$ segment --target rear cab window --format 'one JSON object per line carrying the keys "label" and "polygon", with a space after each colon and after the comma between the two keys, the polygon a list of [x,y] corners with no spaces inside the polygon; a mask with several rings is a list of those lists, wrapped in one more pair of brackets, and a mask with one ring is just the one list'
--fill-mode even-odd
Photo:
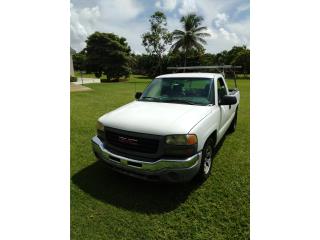
{"label": "rear cab window", "polygon": [[227,94],[227,89],[225,83],[221,77],[217,79],[217,88],[218,98],[218,102],[219,104],[223,96],[227,95],[228,93]]}

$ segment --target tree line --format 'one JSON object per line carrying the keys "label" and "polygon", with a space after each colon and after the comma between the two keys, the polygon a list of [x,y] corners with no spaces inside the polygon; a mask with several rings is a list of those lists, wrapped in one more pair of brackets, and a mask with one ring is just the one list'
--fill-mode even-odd
{"label": "tree line", "polygon": [[168,31],[166,17],[164,13],[157,11],[149,18],[150,26],[150,30],[142,35],[142,44],[146,50],[146,54],[136,54],[132,53],[126,39],[113,33],[106,33],[96,32],[90,35],[86,41],[86,47],[81,51],[72,55],[75,70],[85,71],[88,73],[94,73],[99,79],[102,75],[106,75],[108,80],[119,80],[120,77],[128,77],[130,73],[143,74],[152,77],[166,72],[167,66],[198,66],[221,65],[238,65],[242,66],[241,73],[250,74],[250,50],[245,46],[234,46],[231,50],[227,51],[226,50],[216,54],[206,53],[204,47],[207,43],[205,39],[211,35],[206,32],[207,26],[202,26],[203,18],[192,13],[182,17],[180,21],[182,25],[182,29],[177,29],[172,32]]}

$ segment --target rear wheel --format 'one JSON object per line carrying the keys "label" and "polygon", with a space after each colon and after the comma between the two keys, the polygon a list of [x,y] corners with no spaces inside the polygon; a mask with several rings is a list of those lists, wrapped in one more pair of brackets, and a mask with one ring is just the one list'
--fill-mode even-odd
{"label": "rear wheel", "polygon": [[197,178],[201,181],[205,181],[210,175],[212,166],[212,162],[214,147],[214,143],[212,139],[210,138],[206,142],[202,152],[202,156],[200,168],[198,173]]}

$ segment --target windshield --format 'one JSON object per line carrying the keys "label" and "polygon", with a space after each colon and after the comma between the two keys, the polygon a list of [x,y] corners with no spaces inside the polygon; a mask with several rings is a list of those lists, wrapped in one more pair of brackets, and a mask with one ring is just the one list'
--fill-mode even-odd
{"label": "windshield", "polygon": [[211,99],[214,99],[213,94],[213,90],[210,91],[211,87],[212,79],[206,78],[156,78],[152,82],[143,93],[139,100],[142,101],[165,102],[170,103],[176,103],[198,105],[207,105],[212,103]]}

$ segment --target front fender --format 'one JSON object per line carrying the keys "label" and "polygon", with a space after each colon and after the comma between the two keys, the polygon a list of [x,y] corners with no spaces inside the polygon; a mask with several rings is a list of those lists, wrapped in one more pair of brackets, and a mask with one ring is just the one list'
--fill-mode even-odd
{"label": "front fender", "polygon": [[218,132],[220,117],[219,109],[215,107],[213,107],[213,109],[210,114],[209,114],[199,122],[191,129],[189,133],[192,134],[196,134],[198,138],[198,151],[202,150],[207,140],[215,130],[216,131]]}

